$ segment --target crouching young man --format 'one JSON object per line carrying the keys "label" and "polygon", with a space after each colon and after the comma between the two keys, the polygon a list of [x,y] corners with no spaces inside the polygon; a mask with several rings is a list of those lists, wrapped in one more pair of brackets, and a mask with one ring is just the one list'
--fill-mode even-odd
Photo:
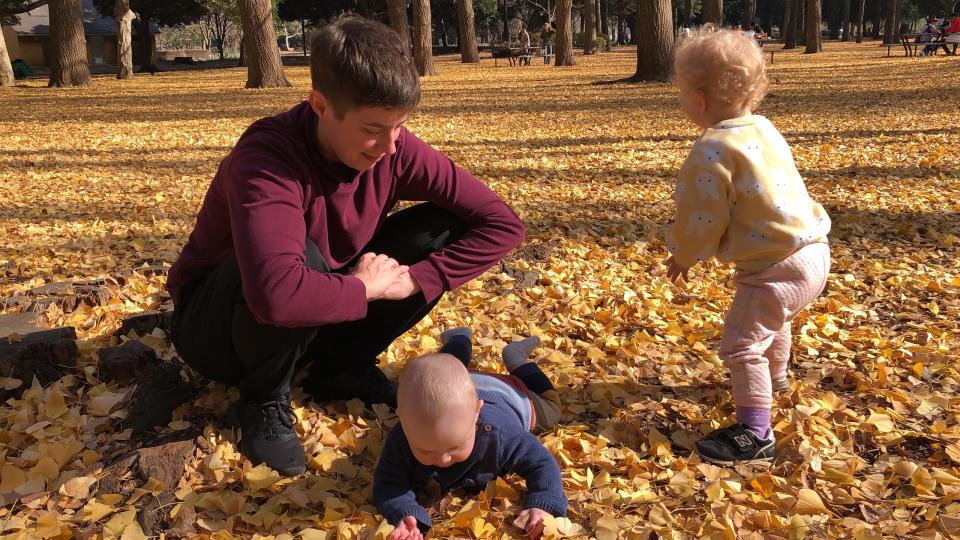
{"label": "crouching young man", "polygon": [[[305,471],[304,451],[294,428],[290,397],[291,380],[298,363],[313,363],[303,387],[317,401],[358,398],[368,403],[395,403],[395,388],[377,367],[377,356],[430,311],[444,293],[481,274],[519,244],[525,235],[523,225],[511,209],[488,187],[402,127],[420,100],[419,81],[413,61],[398,35],[383,24],[361,17],[342,17],[320,30],[312,44],[310,98],[286,112],[252,123],[220,165],[202,204],[193,233],[170,272],[168,288],[175,303],[172,338],[183,361],[210,379],[239,387],[241,399],[229,407],[226,421],[242,429],[240,449],[254,464],[265,463],[285,476]],[[426,201],[389,215],[399,201]]]}

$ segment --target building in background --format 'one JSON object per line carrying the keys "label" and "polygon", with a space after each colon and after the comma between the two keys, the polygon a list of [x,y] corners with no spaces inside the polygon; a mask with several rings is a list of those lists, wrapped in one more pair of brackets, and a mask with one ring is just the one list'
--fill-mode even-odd
{"label": "building in background", "polygon": [[[49,15],[48,6],[45,5],[19,15],[20,23],[12,27],[2,26],[2,32],[11,60],[22,59],[32,66],[49,66]],[[97,10],[92,0],[82,0],[84,33],[86,38],[88,62],[92,65],[117,64],[117,50],[118,30],[116,21],[111,17],[103,17]],[[134,57],[133,64],[143,64],[138,54],[140,49],[135,45],[139,38],[135,25],[133,25]],[[155,39],[156,29],[152,28],[148,39]]]}

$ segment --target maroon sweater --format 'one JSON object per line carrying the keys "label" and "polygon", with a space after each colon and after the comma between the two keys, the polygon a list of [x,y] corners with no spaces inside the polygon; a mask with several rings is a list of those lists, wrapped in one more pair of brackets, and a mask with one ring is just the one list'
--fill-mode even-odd
{"label": "maroon sweater", "polygon": [[170,270],[167,287],[176,303],[184,286],[208,274],[234,251],[239,264],[246,303],[260,322],[287,327],[313,326],[362,319],[367,311],[364,284],[353,276],[315,271],[305,266],[304,249],[306,236],[311,238],[333,271],[342,268],[357,256],[383,224],[389,212],[400,200],[429,201],[451,212],[470,226],[460,239],[409,268],[428,302],[484,272],[524,240],[524,226],[510,208],[487,186],[403,128],[394,155],[386,155],[370,169],[359,173],[338,162],[328,162],[321,154],[316,132],[317,118],[307,101],[284,113],[259,120],[250,126],[220,165],[198,214],[196,226],[181,254]]}

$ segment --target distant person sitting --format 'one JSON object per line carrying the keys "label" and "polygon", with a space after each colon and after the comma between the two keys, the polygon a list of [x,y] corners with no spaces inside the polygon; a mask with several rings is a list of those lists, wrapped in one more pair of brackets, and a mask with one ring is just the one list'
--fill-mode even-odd
{"label": "distant person sitting", "polygon": [[[960,43],[960,8],[957,8],[952,19],[951,20],[949,25],[944,32],[946,37],[944,39],[945,43],[953,45],[951,54],[956,56],[958,46]],[[946,50],[946,45],[943,46]]]}
{"label": "distant person sitting", "polygon": [[753,33],[753,37],[759,42],[766,38],[767,36],[761,26],[752,22],[751,29]]}
{"label": "distant person sitting", "polygon": [[[935,40],[936,36],[940,33],[937,27],[937,19],[933,17],[928,17],[924,27],[917,39],[917,43],[927,43]],[[927,56],[934,55],[939,45],[926,45],[920,54]]]}

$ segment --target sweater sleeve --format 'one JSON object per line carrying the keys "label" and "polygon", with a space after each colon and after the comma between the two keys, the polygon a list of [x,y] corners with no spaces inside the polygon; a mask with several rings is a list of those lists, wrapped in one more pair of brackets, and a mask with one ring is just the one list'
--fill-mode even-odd
{"label": "sweater sleeve", "polygon": [[415,464],[415,460],[404,437],[399,422],[390,431],[374,474],[373,499],[378,511],[393,525],[397,525],[407,516],[412,516],[417,519],[419,527],[424,534],[432,527],[432,521],[424,508],[418,504],[411,486],[411,476]]}
{"label": "sweater sleeve", "polygon": [[446,291],[451,290],[481,274],[506,255],[523,241],[525,233],[523,224],[509,206],[488,187],[466,171],[455,165],[451,160],[404,129],[402,136],[402,143],[397,161],[398,197],[403,200],[428,201],[449,211],[463,221],[468,228],[454,243],[411,266],[410,272],[420,286],[426,300],[430,302]]}
{"label": "sweater sleeve", "polygon": [[241,274],[244,296],[250,309],[260,322],[287,327],[316,326],[365,318],[367,308],[365,286],[355,277],[316,271],[306,266],[304,257],[306,232],[303,203],[304,193],[297,172],[266,142],[251,137],[235,150],[227,166],[227,192],[233,243]]}
{"label": "sweater sleeve", "polygon": [[502,470],[515,472],[525,479],[528,493],[524,503],[524,508],[538,508],[556,516],[566,516],[568,501],[563,488],[560,468],[555,459],[546,449],[535,435],[529,432],[518,434],[501,434]]}
{"label": "sweater sleeve", "polygon": [[680,267],[689,268],[714,256],[729,224],[731,199],[733,193],[730,168],[718,159],[722,152],[709,147],[703,148],[697,145],[692,149],[691,156],[680,170],[675,191],[676,213],[674,221],[666,230],[665,238],[667,247]]}

